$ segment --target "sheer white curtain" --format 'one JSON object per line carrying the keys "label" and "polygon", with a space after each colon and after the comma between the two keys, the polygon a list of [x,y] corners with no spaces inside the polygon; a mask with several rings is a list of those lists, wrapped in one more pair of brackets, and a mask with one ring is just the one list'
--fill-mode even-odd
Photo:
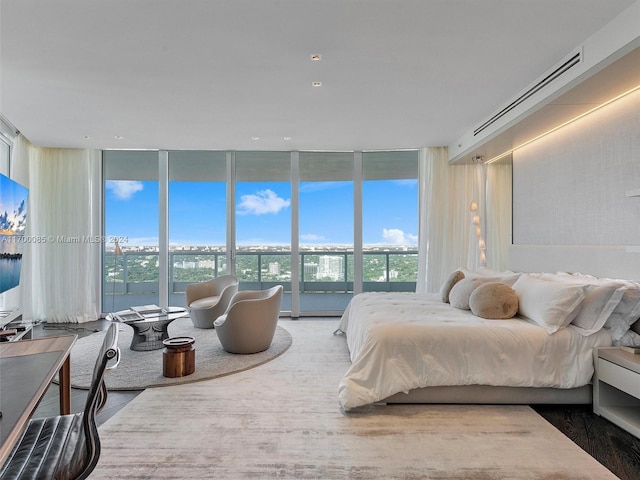
{"label": "sheer white curtain", "polygon": [[508,247],[512,242],[512,164],[491,164],[486,167],[486,227],[485,237],[487,245],[487,265],[496,270],[505,270],[508,263]]}
{"label": "sheer white curtain", "polygon": [[[444,281],[454,270],[461,267],[475,269],[481,266],[481,252],[471,209],[472,201],[478,205],[481,233],[486,245],[487,266],[501,270],[506,260],[507,245],[510,241],[511,207],[511,184],[510,169],[479,165],[449,165],[447,147],[424,148],[420,153],[419,254],[419,268],[416,292],[437,292]],[[509,242],[505,242],[505,232],[508,232]]]}
{"label": "sheer white curtain", "polygon": [[25,317],[50,322],[83,322],[97,319],[99,314],[101,258],[101,161],[100,152],[96,150],[35,148],[23,139],[15,152],[17,170],[29,180],[25,182],[29,189],[29,203],[27,217],[27,234],[31,239],[24,260],[21,285]]}

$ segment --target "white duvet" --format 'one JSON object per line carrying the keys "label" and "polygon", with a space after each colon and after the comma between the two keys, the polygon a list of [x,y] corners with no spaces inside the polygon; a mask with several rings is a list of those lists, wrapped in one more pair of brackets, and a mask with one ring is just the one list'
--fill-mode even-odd
{"label": "white duvet", "polygon": [[352,363],[339,385],[339,398],[343,408],[347,410],[381,400],[394,394],[428,386],[473,385],[572,388],[589,384],[594,371],[592,353],[594,347],[611,345],[611,336],[605,329],[589,336],[583,336],[572,325],[551,335],[542,328],[523,318],[516,317],[508,320],[489,320],[474,316],[470,311],[456,309],[441,301],[439,294],[391,293],[365,293],[354,296],[343,315],[339,327],[345,333]]}

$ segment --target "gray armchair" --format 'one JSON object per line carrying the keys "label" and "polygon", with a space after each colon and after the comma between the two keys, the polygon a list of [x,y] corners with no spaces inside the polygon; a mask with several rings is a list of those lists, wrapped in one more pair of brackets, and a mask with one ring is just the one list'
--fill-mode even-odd
{"label": "gray armchair", "polygon": [[232,275],[222,275],[211,280],[194,284],[188,285],[185,292],[186,298],[186,305],[190,313],[190,317],[195,327],[206,329],[214,328],[214,321],[225,312],[233,295],[238,291],[238,281],[236,277]]}
{"label": "gray armchair", "polygon": [[218,318],[214,323],[217,334],[223,348],[229,353],[246,354],[257,353],[269,349],[274,336],[279,316],[283,289],[282,285],[277,285],[267,290],[261,291],[242,291],[235,294],[230,303],[225,313]]}

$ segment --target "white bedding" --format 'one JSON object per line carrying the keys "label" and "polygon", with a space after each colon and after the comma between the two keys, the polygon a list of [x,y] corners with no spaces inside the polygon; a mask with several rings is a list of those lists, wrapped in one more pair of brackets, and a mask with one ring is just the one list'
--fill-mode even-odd
{"label": "white bedding", "polygon": [[354,297],[343,314],[339,327],[345,333],[352,363],[339,385],[339,399],[345,410],[382,400],[394,394],[428,386],[473,385],[572,388],[589,384],[594,371],[592,353],[594,347],[611,345],[611,336],[605,329],[589,336],[583,336],[571,325],[551,335],[541,327],[523,318],[517,317],[507,320],[488,320],[474,316],[470,311],[456,309],[441,301],[439,294],[391,293],[363,293]]}

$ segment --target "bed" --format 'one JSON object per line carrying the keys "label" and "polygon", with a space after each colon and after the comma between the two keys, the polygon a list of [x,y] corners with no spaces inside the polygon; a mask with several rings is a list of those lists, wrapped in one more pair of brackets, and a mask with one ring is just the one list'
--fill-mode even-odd
{"label": "bed", "polygon": [[[582,296],[577,305],[564,303],[556,304],[538,292],[532,297],[516,283],[522,273],[518,273],[511,287],[518,290],[523,310],[529,301],[525,316],[520,309],[514,317],[498,320],[479,317],[470,310],[452,307],[450,303],[443,302],[442,294],[388,293],[363,293],[355,296],[347,307],[340,321],[338,332],[345,334],[352,364],[340,382],[338,392],[340,402],[345,411],[373,403],[508,403],[513,404],[552,403],[588,404],[592,401],[590,380],[593,375],[593,349],[599,347],[639,342],[640,338],[633,330],[638,328],[638,322],[631,326],[640,316],[640,284],[633,282],[613,284],[608,290],[606,301],[599,299],[597,312],[593,314],[584,299],[606,290],[599,285],[612,285],[613,279],[601,279],[588,275],[563,279],[572,287],[560,286],[558,290],[582,289]],[[625,301],[625,331],[612,329],[608,323]],[[527,273],[527,282],[549,281],[542,273]],[[543,311],[542,320],[559,323],[550,327],[537,317]],[[587,319],[589,325],[579,322],[580,318]],[[636,292],[627,299],[628,291]],[[567,316],[560,321],[555,320],[559,316]],[[548,290],[553,298],[556,291]],[[532,284],[523,283],[530,289]]]}

